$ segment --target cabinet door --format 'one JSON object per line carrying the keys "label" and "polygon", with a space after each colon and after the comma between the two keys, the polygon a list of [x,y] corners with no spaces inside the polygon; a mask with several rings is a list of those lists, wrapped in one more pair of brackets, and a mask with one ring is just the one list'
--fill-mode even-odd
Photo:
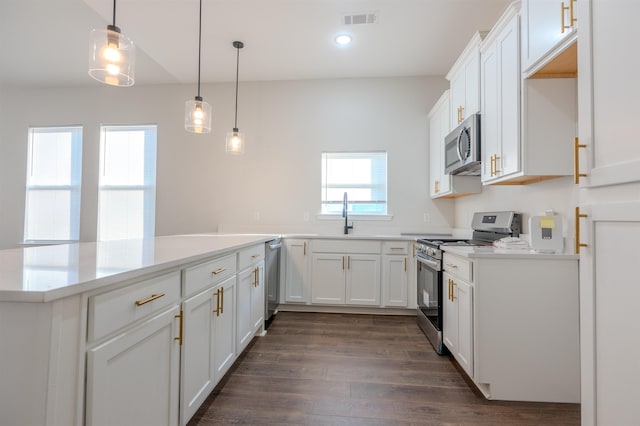
{"label": "cabinet door", "polygon": [[469,284],[460,280],[455,280],[454,292],[456,296],[458,305],[458,345],[455,357],[459,363],[469,376],[472,377],[474,373],[473,368],[473,287]]}
{"label": "cabinet door", "polygon": [[284,244],[284,252],[286,257],[285,264],[285,275],[284,279],[285,285],[285,302],[306,303],[309,301],[308,292],[308,255],[307,257],[308,244],[308,240],[295,240],[285,239]]}
{"label": "cabinet door", "polygon": [[216,301],[216,307],[220,306],[218,314],[212,313],[214,317],[215,339],[214,349],[215,371],[215,384],[217,384],[236,359],[235,321],[236,297],[236,278],[234,275],[219,285],[216,289],[220,289],[220,293],[214,292],[214,297],[221,299]]}
{"label": "cabinet door", "polygon": [[465,82],[465,101],[463,115],[463,119],[468,117],[475,113],[480,112],[480,74],[479,53],[477,48],[470,56],[464,66]]}
{"label": "cabinet door", "polygon": [[350,304],[380,306],[380,255],[371,255],[349,254],[347,258],[346,303]]}
{"label": "cabinet door", "polygon": [[444,272],[443,277],[443,323],[442,327],[443,335],[443,341],[446,347],[454,354],[458,352],[458,305],[455,294],[453,291],[453,283],[456,279],[452,277],[449,273]]}
{"label": "cabinet door", "polygon": [[209,289],[184,301],[183,306],[184,323],[183,328],[183,344],[181,356],[181,423],[186,424],[213,389],[215,382],[214,350],[215,346],[214,313],[217,302],[215,298],[216,294],[214,290]]}
{"label": "cabinet door", "polygon": [[345,304],[345,290],[346,256],[339,254],[313,254],[311,264],[311,295],[312,303],[325,304]]}
{"label": "cabinet door", "polygon": [[253,336],[252,312],[251,308],[252,290],[254,286],[256,274],[255,273],[255,266],[242,271],[238,274],[237,287],[236,291],[237,295],[237,318],[236,322],[237,342],[236,350],[239,355],[248,344]]}
{"label": "cabinet door", "polygon": [[464,67],[461,67],[453,77],[450,82],[450,128],[446,130],[447,134],[462,122],[464,114],[466,90],[465,75]]}
{"label": "cabinet door", "polygon": [[180,335],[177,317],[180,308],[176,306],[161,314],[87,352],[86,424],[90,426],[99,425],[134,424],[157,425],[174,425],[178,424],[180,343],[174,339]]}
{"label": "cabinet door", "polygon": [[265,265],[264,260],[255,267],[256,269],[255,283],[251,290],[251,316],[252,330],[254,332],[264,325],[265,305],[265,281],[264,277]]}
{"label": "cabinet door", "polygon": [[382,259],[383,264],[382,266],[383,274],[382,278],[383,298],[383,305],[388,306],[407,307],[408,301],[409,263],[409,256],[388,255],[384,255]]}
{"label": "cabinet door", "polygon": [[[429,118],[429,154],[430,192],[430,197],[436,197],[440,191],[442,183],[443,159],[442,154],[444,141],[441,138],[441,128],[440,111],[437,107],[436,103],[436,108],[431,111],[431,114]],[[442,104],[446,106],[445,114],[449,117],[449,111],[448,102],[442,101]]]}
{"label": "cabinet door", "polygon": [[496,167],[502,177],[520,171],[520,148],[521,144],[520,131],[520,83],[521,77],[519,63],[519,42],[518,19],[516,15],[502,31],[497,43],[499,62],[499,84],[500,88],[499,107],[500,124],[499,125],[502,155],[497,159]]}
{"label": "cabinet door", "polygon": [[[637,384],[640,379],[638,364],[640,357],[640,323],[635,319],[640,298],[636,267],[640,264],[640,252],[637,248],[637,242],[640,237],[640,201],[587,206],[581,209],[588,218],[582,219],[584,226],[581,240],[588,245],[580,251],[580,294],[581,362],[582,366],[581,385],[582,421],[584,425],[624,425],[637,424],[639,412],[637,403],[639,395]],[[607,188],[607,192],[612,192],[612,188]]]}
{"label": "cabinet door", "polygon": [[500,155],[499,109],[498,60],[496,44],[492,44],[485,50],[481,53],[481,101],[482,105],[481,124],[481,139],[482,147],[481,178],[483,182],[492,180],[494,177],[493,159],[495,155]]}
{"label": "cabinet door", "polygon": [[[575,23],[571,22],[570,10],[561,9],[561,2],[569,8],[574,7],[574,17],[576,17],[575,0],[523,0],[521,9],[523,42],[522,43],[522,68],[526,71],[544,57],[567,37],[575,31]],[[565,24],[568,28],[562,29],[563,15]]]}

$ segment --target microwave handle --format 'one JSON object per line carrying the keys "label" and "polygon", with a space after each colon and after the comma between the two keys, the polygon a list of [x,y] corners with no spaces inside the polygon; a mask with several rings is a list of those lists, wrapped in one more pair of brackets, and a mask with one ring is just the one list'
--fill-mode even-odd
{"label": "microwave handle", "polygon": [[457,148],[457,153],[460,161],[465,161],[465,158],[463,158],[460,148],[461,139],[466,129],[464,128],[462,128],[456,142]]}

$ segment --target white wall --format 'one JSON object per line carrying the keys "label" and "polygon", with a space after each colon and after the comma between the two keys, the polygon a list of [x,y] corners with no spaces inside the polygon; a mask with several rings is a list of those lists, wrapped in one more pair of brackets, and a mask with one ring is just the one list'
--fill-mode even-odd
{"label": "white wall", "polygon": [[[426,114],[447,86],[446,79],[437,77],[407,78],[324,80],[240,83],[238,127],[249,136],[245,156],[231,156],[224,153],[225,133],[233,128],[234,83],[203,85],[201,93],[214,108],[213,131],[210,135],[192,135],[183,130],[184,101],[195,96],[196,85],[140,86],[125,89],[108,87],[40,89],[6,89],[0,99],[0,248],[13,247],[22,240],[27,141],[27,127],[35,125],[80,124],[84,126],[81,238],[84,242],[94,240],[96,235],[99,129],[100,124],[127,124],[156,123],[158,127],[158,158],[156,235],[216,231],[271,232],[341,232],[341,222],[316,219],[320,201],[320,153],[326,150],[384,150],[388,151],[389,205],[390,221],[355,221],[354,233],[438,232],[454,226],[453,200],[431,201],[428,196],[427,143],[428,132]],[[424,213],[428,213],[431,222],[423,222]]]}
{"label": "white wall", "polygon": [[565,246],[571,248],[571,244],[575,235],[573,215],[578,202],[579,191],[578,186],[573,184],[573,177],[564,177],[526,185],[500,185],[484,186],[481,193],[457,199],[455,205],[455,224],[456,228],[470,229],[473,212],[511,210],[523,213],[523,233],[529,234],[528,220],[533,215],[543,213],[547,210],[555,210],[563,217],[563,233],[566,238]]}

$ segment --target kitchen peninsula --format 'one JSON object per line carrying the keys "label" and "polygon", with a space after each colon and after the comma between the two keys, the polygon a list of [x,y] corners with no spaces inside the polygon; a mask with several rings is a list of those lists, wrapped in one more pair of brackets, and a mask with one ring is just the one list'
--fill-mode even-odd
{"label": "kitchen peninsula", "polygon": [[[0,338],[3,342],[0,354],[0,409],[3,424],[58,425],[102,424],[123,415],[144,413],[146,424],[178,424],[178,413],[197,409],[201,395],[189,395],[190,401],[181,401],[195,387],[206,397],[243,348],[236,346],[235,316],[246,314],[239,309],[234,312],[235,298],[243,296],[236,288],[236,276],[248,271],[257,296],[263,295],[264,243],[274,237],[269,235],[184,235],[148,239],[69,244],[5,250],[0,251]],[[217,322],[228,324],[228,334],[214,334],[217,346],[211,357],[215,362],[215,368],[204,367],[213,377],[203,377],[199,372],[180,370],[180,355],[183,334],[193,333],[192,342],[200,342],[196,334],[199,328],[215,327]],[[188,310],[191,303],[203,298],[216,310],[201,322],[195,313]],[[248,319],[242,323],[261,324],[249,330],[252,335],[262,330],[262,322]],[[263,299],[252,294],[244,306]],[[139,392],[142,386],[153,386],[154,392]],[[159,406],[167,408],[156,413],[146,408]],[[229,349],[227,354],[219,353],[220,348]],[[122,412],[110,412],[115,407]]]}

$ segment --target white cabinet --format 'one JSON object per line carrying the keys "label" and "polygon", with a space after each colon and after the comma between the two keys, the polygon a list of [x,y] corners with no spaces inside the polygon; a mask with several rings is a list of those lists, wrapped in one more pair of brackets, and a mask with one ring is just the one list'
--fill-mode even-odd
{"label": "white cabinet", "polygon": [[428,115],[429,123],[429,148],[430,194],[431,198],[451,198],[481,192],[481,185],[480,178],[476,176],[458,176],[445,174],[444,169],[444,138],[449,132],[450,126],[449,91],[445,91],[441,97],[434,106]]}
{"label": "white cabinet", "polygon": [[235,344],[235,300],[236,276],[234,274],[221,283],[194,296],[189,298],[183,302],[184,327],[181,360],[181,424],[187,423],[236,359]]}
{"label": "white cabinet", "polygon": [[576,0],[522,0],[521,18],[522,22],[522,42],[521,47],[522,69],[528,74],[532,74],[559,56],[568,45],[575,42],[577,34],[576,30],[577,19]]}
{"label": "white cabinet", "polygon": [[587,174],[580,181],[580,213],[587,216],[573,219],[582,227],[576,234],[586,247],[580,247],[580,312],[582,376],[581,422],[584,426],[601,425],[636,424],[639,415],[637,403],[640,393],[635,384],[640,378],[637,362],[640,357],[640,333],[636,316],[639,293],[637,268],[640,258],[637,242],[640,237],[640,172],[640,146],[627,136],[634,134],[639,110],[640,86],[636,75],[640,60],[637,54],[620,54],[636,51],[640,29],[637,25],[637,18],[640,14],[640,2],[629,0],[579,0],[577,4],[579,32],[578,55],[578,72],[580,108],[579,133],[581,148],[580,173]]}
{"label": "white cabinet", "polygon": [[471,275],[463,277],[457,274],[464,269],[468,271],[472,271],[472,262],[462,259],[447,253],[444,260],[445,266],[445,271],[443,275],[443,282],[447,287],[446,295],[448,299],[443,302],[443,340],[445,345],[450,351],[459,364],[469,376],[473,377],[473,349],[473,285],[464,279],[470,279]]}
{"label": "white cabinet", "polygon": [[477,32],[472,38],[449,72],[446,77],[450,82],[450,128],[446,130],[446,134],[469,116],[480,111],[480,70],[479,66],[480,56],[478,49],[484,33]]}
{"label": "white cabinet", "polygon": [[577,103],[575,78],[522,79],[519,63],[519,18],[516,7],[510,6],[483,42],[481,46],[481,96],[482,160],[481,175],[483,184],[526,184],[573,174],[573,142],[576,132]]}
{"label": "white cabinet", "polygon": [[404,307],[408,307],[408,287],[410,280],[410,273],[414,270],[411,267],[412,259],[410,256],[409,242],[403,241],[390,242],[383,242],[382,257],[382,306]]}
{"label": "white cabinet", "polygon": [[264,244],[248,248],[239,252],[239,269],[237,285],[237,321],[236,325],[237,335],[237,353],[241,353],[246,347],[257,331],[263,327],[265,303],[264,302]]}
{"label": "white cabinet", "polygon": [[350,240],[330,240],[320,239],[312,241],[311,272],[311,301],[315,304],[340,304],[380,306],[380,241]]}
{"label": "white cabinet", "polygon": [[287,303],[309,303],[309,288],[308,267],[309,261],[308,250],[309,242],[305,239],[285,239],[283,244],[284,272],[284,301]]}
{"label": "white cabinet", "polygon": [[98,346],[87,351],[86,424],[92,426],[98,425],[131,424],[176,425],[178,421],[179,393],[180,352],[179,307],[175,306],[147,320]]}

